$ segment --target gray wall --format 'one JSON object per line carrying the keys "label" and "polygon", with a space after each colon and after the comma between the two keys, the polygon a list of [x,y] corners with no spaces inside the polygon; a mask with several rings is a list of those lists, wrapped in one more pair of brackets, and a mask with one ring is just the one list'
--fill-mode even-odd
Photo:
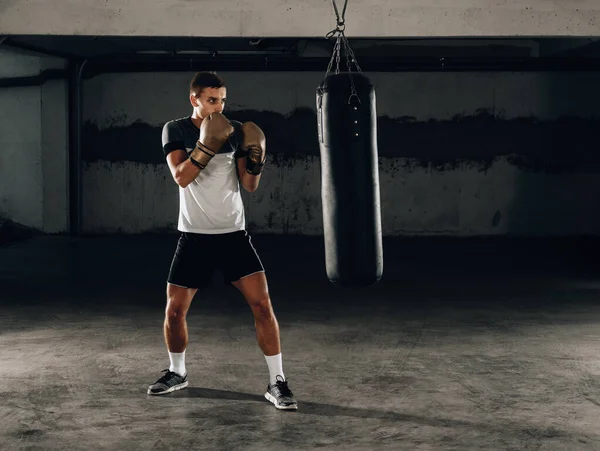
{"label": "gray wall", "polygon": [[[383,229],[385,235],[495,235],[499,234],[554,235],[599,234],[600,224],[597,201],[600,190],[597,138],[600,92],[597,73],[568,73],[368,73],[376,85]],[[154,231],[175,228],[179,196],[161,152],[160,131],[165,121],[191,113],[186,91],[192,73],[106,74],[84,82],[84,230],[89,233]],[[258,192],[245,195],[250,229],[259,233],[321,234],[322,228],[319,149],[316,137],[315,88],[324,76],[316,73],[222,73],[228,83],[227,115],[233,119],[255,121],[266,131],[269,161]]]}
{"label": "gray wall", "polygon": [[[68,180],[67,175],[68,160],[67,147],[67,94],[65,81],[51,81],[39,86],[0,89],[0,220],[7,219],[22,225],[51,233],[64,232],[67,227]],[[33,76],[48,68],[64,68],[64,62],[59,59],[42,57],[27,53],[0,49],[0,77],[10,77]]]}
{"label": "gray wall", "polygon": [[[263,36],[322,37],[336,25],[333,9],[330,0],[305,0],[296,2],[281,0],[223,2],[215,0],[197,2],[186,0],[150,0],[139,2],[125,0],[99,1],[95,0],[57,1],[50,8],[47,0],[5,0],[0,3],[0,34],[112,35],[129,36],[246,36],[250,37]],[[349,0],[347,12],[347,35],[368,37],[385,36],[441,36],[596,36],[600,30],[600,6],[596,0],[531,0],[526,2],[465,0]],[[336,0],[341,13],[344,0]]]}

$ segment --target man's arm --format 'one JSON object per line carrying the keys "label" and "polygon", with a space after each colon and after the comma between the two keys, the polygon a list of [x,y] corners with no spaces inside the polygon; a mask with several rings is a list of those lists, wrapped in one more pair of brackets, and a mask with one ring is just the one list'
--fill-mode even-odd
{"label": "man's arm", "polygon": [[190,184],[200,173],[201,169],[189,159],[186,151],[182,150],[174,150],[169,153],[166,158],[173,178],[180,187],[184,188]]}
{"label": "man's arm", "polygon": [[193,181],[219,151],[233,131],[233,127],[225,117],[218,113],[214,113],[202,121],[199,134],[199,138],[194,149],[189,154],[185,151],[180,131],[172,123],[167,123],[163,128],[163,133],[162,137],[163,147],[169,167],[174,180],[180,187],[185,188]]}
{"label": "man's arm", "polygon": [[261,175],[252,175],[246,171],[246,156],[242,156],[237,158],[236,159],[237,168],[239,179],[244,189],[249,192],[254,192],[258,187]]}
{"label": "man's arm", "polygon": [[266,139],[262,130],[254,122],[245,122],[242,126],[242,142],[238,155],[246,158],[237,158],[238,175],[243,187],[250,192],[254,192],[258,187],[261,175],[266,159]]}

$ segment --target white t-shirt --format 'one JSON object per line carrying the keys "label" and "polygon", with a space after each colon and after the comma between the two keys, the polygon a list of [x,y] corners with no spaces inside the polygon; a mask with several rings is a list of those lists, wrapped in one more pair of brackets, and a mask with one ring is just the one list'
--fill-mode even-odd
{"label": "white t-shirt", "polygon": [[[235,132],[197,177],[185,188],[179,188],[179,198],[180,202],[178,224],[178,230],[184,232],[207,234],[220,234],[233,232],[245,229],[245,215],[237,172],[236,157],[241,130],[241,123],[234,121],[230,121],[235,128]],[[189,116],[167,122],[163,127],[162,136],[162,142],[165,155],[174,150],[186,150],[188,154],[193,150],[199,137],[199,130]]]}

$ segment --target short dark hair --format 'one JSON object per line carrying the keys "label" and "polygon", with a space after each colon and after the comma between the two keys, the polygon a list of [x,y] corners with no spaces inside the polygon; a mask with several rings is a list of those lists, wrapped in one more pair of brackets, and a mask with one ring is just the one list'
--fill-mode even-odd
{"label": "short dark hair", "polygon": [[192,80],[190,84],[190,94],[194,94],[197,98],[201,94],[204,88],[220,88],[226,86],[224,80],[220,77],[214,72],[200,72],[196,73]]}

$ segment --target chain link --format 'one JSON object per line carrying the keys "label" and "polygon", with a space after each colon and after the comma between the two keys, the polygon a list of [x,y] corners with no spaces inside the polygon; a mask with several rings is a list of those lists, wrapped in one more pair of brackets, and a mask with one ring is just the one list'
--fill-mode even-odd
{"label": "chain link", "polygon": [[[352,75],[352,64],[356,67],[358,73],[363,73],[345,35],[345,14],[348,0],[345,0],[343,11],[341,17],[340,15],[335,0],[332,0],[333,7],[336,15],[337,24],[335,29],[326,34],[326,38],[329,39],[336,37],[332,55],[326,70],[325,78],[327,78],[333,67],[335,60],[335,74],[340,74],[340,64],[342,50],[345,54],[346,58],[346,64],[350,81],[351,91],[348,101],[349,104],[352,98],[356,98],[360,104],[361,102],[358,96]],[[322,90],[319,90],[319,94],[322,95]]]}

